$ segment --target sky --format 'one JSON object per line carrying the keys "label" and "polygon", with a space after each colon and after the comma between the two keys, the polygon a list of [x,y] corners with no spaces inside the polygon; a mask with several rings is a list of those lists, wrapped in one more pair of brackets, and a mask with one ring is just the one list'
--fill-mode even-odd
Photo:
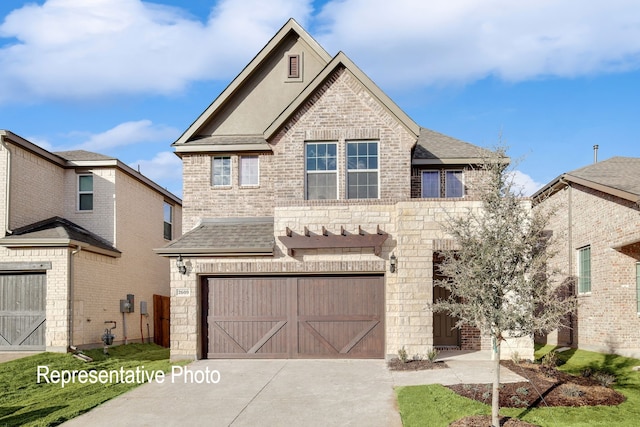
{"label": "sky", "polygon": [[615,156],[640,157],[640,3],[636,0],[394,0],[188,0],[46,0],[28,1],[0,0],[0,129],[7,129],[50,151],[82,149],[116,157],[179,196],[182,192],[181,163],[170,146],[240,72],[292,16],[333,56],[342,50],[419,125],[483,147],[506,146],[514,164],[515,176],[527,195],[564,173],[593,163],[593,145],[599,145],[599,161]]}

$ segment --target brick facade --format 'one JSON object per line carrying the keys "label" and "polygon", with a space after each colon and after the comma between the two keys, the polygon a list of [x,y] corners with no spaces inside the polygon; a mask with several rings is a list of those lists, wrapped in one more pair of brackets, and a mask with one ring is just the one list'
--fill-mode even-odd
{"label": "brick facade", "polygon": [[[101,237],[122,252],[120,257],[91,252],[90,248],[68,244],[58,247],[9,248],[0,246],[0,263],[7,265],[14,263],[51,263],[51,268],[46,270],[46,317],[45,346],[48,351],[66,351],[69,345],[84,346],[100,346],[105,321],[116,320],[116,342],[124,341],[123,316],[119,309],[120,300],[131,294],[135,294],[135,311],[126,315],[128,342],[139,341],[142,332],[147,339],[147,323],[153,337],[153,294],[169,295],[169,260],[157,256],[152,250],[168,243],[163,236],[163,205],[166,200],[174,205],[173,237],[182,235],[182,221],[181,206],[175,199],[149,186],[117,166],[93,168],[84,166],[81,172],[93,174],[94,207],[92,211],[79,211],[77,207],[77,173],[75,168],[64,168],[61,160],[36,147],[42,154],[36,154],[30,145],[28,150],[18,143],[6,142],[11,149],[9,210],[4,206],[8,165],[5,146],[0,147],[0,193],[3,219],[10,213],[9,225],[11,230],[56,216],[63,217]],[[140,316],[140,301],[147,301],[149,317]]]}
{"label": "brick facade", "polygon": [[574,183],[543,201],[536,209],[555,206],[558,210],[552,221],[552,229],[560,244],[555,261],[567,280],[576,280],[579,275],[577,250],[589,245],[591,254],[591,293],[578,293],[579,304],[577,316],[570,317],[572,329],[564,328],[543,338],[548,343],[559,345],[569,345],[589,350],[640,357],[640,319],[637,308],[636,265],[640,260],[640,251],[637,244],[626,244],[640,239],[640,209],[636,203]]}
{"label": "brick facade", "polygon": [[[201,333],[200,292],[200,276],[211,275],[341,273],[379,273],[385,276],[386,310],[386,354],[391,356],[404,346],[410,354],[426,354],[433,345],[433,316],[428,307],[433,301],[433,252],[446,246],[442,225],[448,217],[463,214],[480,206],[470,197],[455,199],[412,200],[411,171],[411,151],[416,139],[377,103],[347,69],[338,69],[321,87],[270,142],[274,154],[260,156],[260,189],[243,189],[237,185],[237,156],[233,155],[232,184],[229,188],[212,188],[211,183],[211,155],[183,154],[185,204],[183,229],[189,230],[203,218],[220,217],[273,216],[277,246],[273,257],[246,258],[220,257],[185,257],[189,272],[185,276],[172,272],[172,291],[171,354],[174,359],[192,359],[204,356],[198,337]],[[379,225],[389,236],[378,257],[370,249],[321,249],[299,251],[292,258],[276,237],[285,235],[287,227],[301,234],[305,226],[311,233],[321,233],[323,225],[330,233],[340,233],[341,227],[354,234],[360,225],[364,231],[374,232]],[[380,164],[380,199],[348,200],[344,184],[346,172],[346,142],[352,140],[379,140]],[[338,200],[305,200],[305,175],[304,144],[308,142],[337,142]],[[465,327],[461,343],[464,350],[490,349],[490,342],[477,331]],[[533,358],[531,340],[509,340],[522,357]],[[479,181],[481,172],[466,169],[465,178],[471,187]],[[390,273],[388,261],[392,252],[398,259],[397,273]],[[175,297],[177,288],[190,288],[190,297]],[[509,357],[510,351],[504,350],[504,357]]]}

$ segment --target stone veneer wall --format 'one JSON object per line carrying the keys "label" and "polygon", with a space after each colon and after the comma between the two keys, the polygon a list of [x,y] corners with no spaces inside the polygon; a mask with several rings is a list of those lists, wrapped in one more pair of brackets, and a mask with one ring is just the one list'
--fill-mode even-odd
{"label": "stone veneer wall", "polygon": [[554,262],[563,272],[563,278],[576,278],[578,274],[577,250],[590,244],[591,249],[591,293],[578,294],[579,304],[577,316],[573,316],[572,333],[566,328],[546,336],[546,342],[559,345],[569,345],[593,351],[611,352],[640,358],[640,317],[637,310],[636,263],[640,262],[640,245],[628,245],[621,250],[613,249],[622,243],[640,240],[640,209],[636,203],[572,183],[572,188],[563,189],[535,208],[538,209],[554,205],[559,209],[550,226],[560,241],[559,252]]}
{"label": "stone veneer wall", "polygon": [[[200,275],[251,274],[355,273],[362,272],[384,274],[386,298],[386,352],[389,357],[396,354],[403,345],[410,354],[426,354],[433,345],[433,316],[428,307],[433,298],[433,250],[444,249],[447,243],[441,228],[442,221],[449,215],[459,215],[479,206],[479,202],[425,201],[411,201],[392,203],[378,201],[359,204],[300,206],[277,207],[275,211],[275,237],[285,235],[286,226],[300,234],[306,225],[311,233],[320,233],[323,225],[332,233],[339,233],[341,225],[349,232],[356,232],[359,224],[366,232],[375,232],[377,226],[389,234],[379,258],[370,249],[314,250],[297,251],[293,257],[288,256],[286,248],[277,240],[275,257],[220,258],[185,258],[190,271],[184,276],[172,270],[171,359],[191,359],[202,357],[198,339],[200,332]],[[511,351],[518,351],[521,357],[533,358],[532,340],[510,340],[509,345],[504,347],[503,357],[509,358]],[[477,334],[468,338],[473,350],[490,349],[490,340]],[[398,259],[397,273],[390,273],[388,260],[392,252]],[[177,288],[189,288],[191,295],[187,297],[175,297]]]}

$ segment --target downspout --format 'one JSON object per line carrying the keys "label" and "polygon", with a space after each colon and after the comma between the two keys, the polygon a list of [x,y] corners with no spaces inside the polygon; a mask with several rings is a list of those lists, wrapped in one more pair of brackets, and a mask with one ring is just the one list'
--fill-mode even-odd
{"label": "downspout", "polygon": [[69,259],[69,265],[68,288],[68,337],[69,347],[73,346],[73,322],[74,314],[73,316],[74,304],[74,256],[78,254],[82,249],[82,248],[79,244],[76,249],[71,252]]}
{"label": "downspout", "polygon": [[7,144],[4,135],[0,135],[0,144],[6,149],[7,153],[6,176],[6,183],[5,196],[5,225],[4,223],[5,233],[4,231],[5,236],[13,234],[10,228],[10,207],[11,171],[11,163],[12,155],[8,145]]}
{"label": "downspout", "polygon": [[[562,178],[561,178],[559,182],[567,186],[567,204],[568,208],[567,221],[567,235],[568,245],[567,249],[568,263],[568,270],[570,275],[573,276],[573,253],[572,230],[572,188],[571,183]],[[569,345],[572,345],[574,341],[573,313],[569,313],[570,328],[569,329]],[[575,293],[575,284],[573,280],[572,281],[571,291]]]}

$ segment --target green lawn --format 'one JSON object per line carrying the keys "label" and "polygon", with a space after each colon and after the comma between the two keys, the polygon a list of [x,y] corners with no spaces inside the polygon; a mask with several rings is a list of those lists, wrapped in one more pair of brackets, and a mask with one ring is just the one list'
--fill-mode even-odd
{"label": "green lawn", "polygon": [[[542,426],[623,426],[636,427],[640,419],[640,372],[631,370],[635,366],[640,366],[640,360],[579,350],[571,350],[558,354],[558,359],[565,363],[558,369],[578,375],[586,368],[614,373],[617,377],[617,382],[614,388],[626,396],[627,400],[619,406],[604,406],[573,408],[558,407],[533,409],[511,408],[501,409],[501,415],[518,418]],[[491,413],[490,406],[459,396],[443,386],[437,385],[402,387],[396,389],[402,421],[405,427],[416,426],[427,426],[431,427],[446,426],[453,421],[469,415]],[[555,349],[551,345],[536,349],[536,359]]]}
{"label": "green lawn", "polygon": [[[122,370],[126,373],[135,371],[137,367],[143,367],[146,372],[170,371],[169,350],[153,344],[130,344],[110,348],[110,356],[104,356],[101,348],[84,352],[95,360],[89,363],[81,361],[69,354],[51,353],[43,353],[0,364],[0,426],[53,426],[75,417],[108,400],[140,385],[131,376],[123,382],[113,383],[108,379],[97,377],[98,373],[103,370],[110,372]],[[53,370],[89,371],[85,374],[75,374],[76,383],[68,383],[63,386],[61,382],[53,383],[56,379],[53,375]],[[50,369],[47,378],[51,382],[47,384],[45,378],[46,368]],[[92,385],[90,375],[96,375]],[[82,375],[87,375],[82,385]],[[95,370],[94,374],[89,373]]]}

